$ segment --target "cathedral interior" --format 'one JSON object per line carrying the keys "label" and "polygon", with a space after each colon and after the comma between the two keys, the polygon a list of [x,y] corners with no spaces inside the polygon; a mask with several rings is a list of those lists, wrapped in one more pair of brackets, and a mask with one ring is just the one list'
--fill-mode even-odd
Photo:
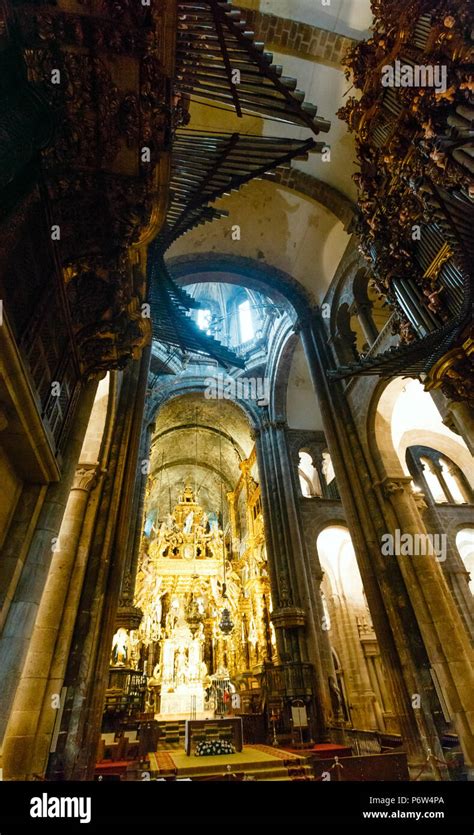
{"label": "cathedral interior", "polygon": [[462,0],[91,0],[0,0],[0,669],[0,765],[4,781],[66,781],[219,778],[228,760],[235,780],[322,780],[343,759],[346,780],[466,781],[474,779],[474,514],[474,392],[472,318],[474,162],[473,16]]}

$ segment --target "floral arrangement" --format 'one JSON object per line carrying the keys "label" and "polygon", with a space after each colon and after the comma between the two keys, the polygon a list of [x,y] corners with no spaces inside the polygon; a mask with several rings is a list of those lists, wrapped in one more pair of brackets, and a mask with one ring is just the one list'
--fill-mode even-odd
{"label": "floral arrangement", "polygon": [[204,740],[199,742],[196,746],[195,752],[196,756],[210,756],[234,754],[235,750],[234,746],[229,741],[223,740]]}

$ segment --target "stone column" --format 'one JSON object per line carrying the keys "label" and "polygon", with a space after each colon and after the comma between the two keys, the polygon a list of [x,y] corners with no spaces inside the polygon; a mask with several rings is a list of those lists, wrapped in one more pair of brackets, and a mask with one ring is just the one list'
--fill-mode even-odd
{"label": "stone column", "polygon": [[[437,729],[431,711],[427,705],[415,713],[412,706],[412,693],[429,692],[435,700],[434,688],[429,671],[429,662],[419,631],[419,627],[398,566],[393,563],[387,564],[380,552],[381,536],[390,528],[391,520],[383,503],[374,488],[373,478],[349,408],[339,383],[329,382],[325,372],[330,364],[324,337],[324,325],[313,313],[301,318],[301,338],[321,411],[325,436],[328,444],[349,529],[352,537],[361,576],[390,688],[394,707],[410,765],[416,771],[425,764],[429,749],[441,759],[442,751],[440,740],[441,729]],[[431,774],[436,779],[442,776],[435,766]]]}
{"label": "stone column", "polygon": [[[54,554],[39,608],[22,676],[17,691],[4,742],[3,753],[4,775],[6,779],[29,779],[35,774],[43,774],[46,766],[55,718],[59,706],[57,697],[61,692],[62,682],[55,682],[54,689],[48,689],[51,667],[60,632],[63,628],[63,618],[75,564],[76,554],[90,493],[96,482],[97,466],[81,465],[76,470]],[[42,712],[50,715],[41,739],[36,738]]]}
{"label": "stone column", "polygon": [[[467,403],[461,402],[450,401],[448,405],[454,426],[453,429],[459,433],[464,440],[470,451],[474,456],[474,418],[473,411]],[[447,426],[451,428],[448,421]]]}
{"label": "stone column", "polygon": [[474,640],[474,599],[469,587],[469,573],[465,567],[456,544],[456,533],[459,528],[460,520],[457,514],[453,516],[450,522],[446,526],[446,516],[440,517],[437,505],[432,502],[428,504],[423,493],[416,491],[412,495],[427,530],[445,533],[447,537],[447,559],[441,563],[441,568],[457,606],[465,628],[471,640]]}
{"label": "stone column", "polygon": [[295,497],[295,484],[287,447],[284,422],[265,422],[257,438],[257,449],[264,514],[271,530],[272,541],[269,545],[269,559],[274,607],[271,618],[276,631],[279,657],[284,661],[298,661],[312,664],[315,671],[313,686],[317,717],[317,733],[320,740],[326,739],[326,717],[329,704],[329,695],[327,691],[327,677],[324,673],[322,661],[324,637],[318,625],[322,623],[322,612],[318,610],[318,601],[313,592],[311,580],[311,568],[301,534],[301,522]]}
{"label": "stone column", "polygon": [[378,332],[371,315],[371,306],[370,302],[364,303],[358,303],[356,305],[356,309],[357,315],[365,337],[368,343],[369,347],[375,342],[378,336]]}
{"label": "stone column", "polygon": [[[463,749],[466,763],[474,775],[474,656],[465,630],[452,596],[448,588],[439,563],[434,554],[417,555],[413,553],[407,556],[401,555],[397,557],[417,618],[432,667],[439,681]],[[392,506],[399,524],[399,530],[404,534],[427,536],[427,532],[411,492],[411,478],[387,477],[381,484]]]}
{"label": "stone column", "polygon": [[144,526],[145,502],[148,474],[148,467],[143,466],[149,459],[152,434],[155,428],[155,423],[148,423],[142,430],[139,454],[139,467],[133,495],[132,520],[129,533],[127,551],[126,566],[122,591],[122,596],[124,603],[133,604],[133,600],[141,539]]}
{"label": "stone column", "polygon": [[53,549],[56,544],[93,404],[97,386],[95,381],[87,384],[81,392],[63,457],[61,480],[49,486],[38,519],[21,575],[8,614],[0,641],[0,667],[3,673],[3,678],[0,696],[0,738],[3,739],[15,695],[29,647],[42,596],[54,553]]}
{"label": "stone column", "polygon": [[132,520],[134,486],[138,473],[138,459],[150,354],[150,347],[143,351],[142,360],[131,363],[124,372],[107,469],[107,479],[104,485],[94,533],[93,544],[89,557],[65,680],[68,690],[56,752],[50,759],[48,774],[52,779],[91,779],[95,763],[106,689],[108,683],[111,646],[120,594],[126,563],[128,535]]}

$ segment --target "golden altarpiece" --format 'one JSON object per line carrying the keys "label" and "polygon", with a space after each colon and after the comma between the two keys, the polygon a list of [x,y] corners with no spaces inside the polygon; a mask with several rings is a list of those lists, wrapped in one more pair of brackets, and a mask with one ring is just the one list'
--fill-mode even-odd
{"label": "golden altarpiece", "polygon": [[[234,491],[227,494],[228,524],[223,532],[217,510],[200,506],[190,483],[184,485],[173,511],[143,534],[135,588],[135,605],[143,614],[138,629],[118,629],[114,637],[111,664],[116,671],[119,666],[144,672],[147,678],[147,710],[164,719],[213,716],[233,708],[248,711],[257,710],[259,703],[259,675],[265,662],[277,661],[274,631],[270,621],[271,598],[259,487],[250,474],[254,462],[252,456],[241,464],[242,474]],[[150,477],[147,490],[147,511],[153,510],[152,492],[155,479]]]}

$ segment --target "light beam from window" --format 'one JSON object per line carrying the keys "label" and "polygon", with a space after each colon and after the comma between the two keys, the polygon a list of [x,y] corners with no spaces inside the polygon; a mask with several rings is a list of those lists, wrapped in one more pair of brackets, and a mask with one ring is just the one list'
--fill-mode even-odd
{"label": "light beam from window", "polygon": [[238,306],[241,342],[244,343],[254,338],[254,328],[249,300],[247,299]]}
{"label": "light beam from window", "polygon": [[211,320],[211,311],[208,309],[199,309],[197,312],[197,323],[199,328],[209,334],[209,328]]}

